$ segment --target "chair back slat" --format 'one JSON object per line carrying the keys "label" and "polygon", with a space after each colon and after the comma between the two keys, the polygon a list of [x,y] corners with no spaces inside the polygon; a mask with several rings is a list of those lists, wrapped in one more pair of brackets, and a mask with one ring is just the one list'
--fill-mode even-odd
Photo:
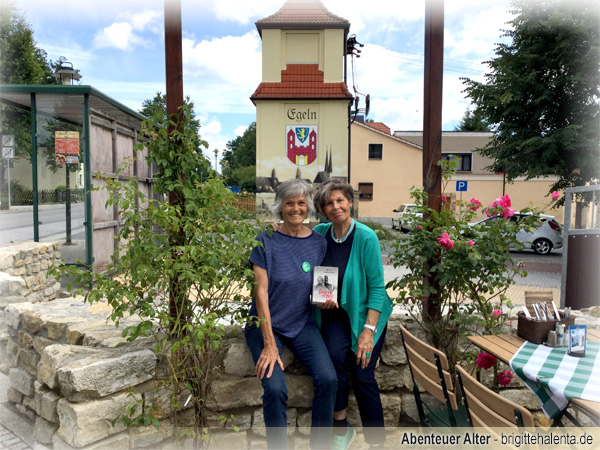
{"label": "chair back slat", "polygon": [[[419,366],[415,364],[412,365],[413,375],[418,385],[423,388],[441,402],[445,403],[445,398],[442,386],[439,382],[439,378],[437,377],[433,379],[424,374]],[[457,410],[458,408],[455,395],[452,391],[447,390],[449,401],[452,409]]]}
{"label": "chair back slat", "polygon": [[402,325],[400,325],[404,340],[406,346],[412,348],[425,359],[435,366],[436,365],[435,354],[437,354],[441,363],[442,368],[447,371],[450,370],[448,361],[446,355],[432,346],[420,340],[411,333]]}
{"label": "chair back slat", "polygon": [[[417,367],[424,377],[430,380],[441,388],[439,373],[436,364],[428,361],[423,355],[416,352],[414,348],[407,345],[406,348],[408,358],[416,369]],[[453,392],[453,382],[451,374],[448,371],[444,370],[442,371],[447,388],[449,392]],[[443,396],[440,401],[444,401]]]}
{"label": "chair back slat", "polygon": [[483,385],[470,375],[463,367],[457,366],[456,368],[462,384],[462,388],[467,401],[468,409],[470,415],[474,426],[479,427],[516,427],[515,410],[520,411],[523,422],[523,425],[527,428],[534,428],[534,421],[533,416],[530,411],[519,405],[499,395]]}

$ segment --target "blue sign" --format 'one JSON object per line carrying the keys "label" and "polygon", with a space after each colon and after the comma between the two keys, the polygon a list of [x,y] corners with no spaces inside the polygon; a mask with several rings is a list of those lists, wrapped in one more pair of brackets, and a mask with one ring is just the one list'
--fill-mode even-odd
{"label": "blue sign", "polygon": [[468,182],[466,181],[456,181],[456,191],[458,192],[463,191],[467,191],[467,186]]}

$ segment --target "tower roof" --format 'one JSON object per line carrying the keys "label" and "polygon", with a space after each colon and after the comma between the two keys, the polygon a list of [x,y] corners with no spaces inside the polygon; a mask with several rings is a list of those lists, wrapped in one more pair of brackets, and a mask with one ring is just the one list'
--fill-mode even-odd
{"label": "tower roof", "polygon": [[350,25],[349,21],[331,13],[324,5],[321,0],[287,0],[281,8],[275,13],[256,22],[256,27],[262,36],[262,29],[312,29],[335,28],[342,29],[349,31]]}

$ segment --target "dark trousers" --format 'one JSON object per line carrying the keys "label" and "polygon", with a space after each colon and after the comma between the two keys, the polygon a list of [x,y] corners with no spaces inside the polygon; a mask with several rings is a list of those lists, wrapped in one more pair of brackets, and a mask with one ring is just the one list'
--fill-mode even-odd
{"label": "dark trousers", "polygon": [[322,311],[321,333],[330,355],[337,374],[338,386],[334,411],[341,411],[348,407],[349,384],[348,379],[348,372],[350,372],[352,385],[358,406],[366,442],[372,445],[381,443],[385,440],[383,412],[378,384],[375,379],[374,371],[382,349],[387,329],[387,324],[371,353],[371,358],[366,368],[356,364],[356,355],[352,350],[351,331],[350,322],[347,314],[341,307],[339,309]]}
{"label": "dark trousers", "polygon": [[[277,346],[281,357],[284,345],[289,348],[310,373],[313,379],[314,395],[312,405],[312,416],[310,444],[312,449],[329,449],[331,445],[331,428],[333,424],[333,414],[337,385],[336,373],[320,333],[314,322],[309,322],[295,338],[290,339],[274,333]],[[288,392],[284,374],[277,363],[270,378],[265,375],[261,381],[264,390],[263,399],[263,411],[267,435],[267,444],[269,449],[287,449],[287,408]],[[264,347],[262,333],[259,328],[251,328],[245,334],[247,343],[256,364]]]}

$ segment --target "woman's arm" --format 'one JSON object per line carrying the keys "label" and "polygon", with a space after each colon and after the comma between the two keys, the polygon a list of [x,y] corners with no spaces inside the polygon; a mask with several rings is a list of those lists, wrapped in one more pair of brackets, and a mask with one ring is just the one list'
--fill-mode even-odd
{"label": "woman's arm", "polygon": [[[364,368],[367,366],[371,358],[371,352],[373,351],[374,343],[374,331],[365,327],[358,337],[356,356],[356,364]],[[367,318],[365,323],[374,327],[376,327],[380,315],[379,311],[372,309],[368,309]],[[367,352],[370,355],[367,357]]]}
{"label": "woman's arm", "polygon": [[266,375],[270,379],[275,364],[278,364],[283,371],[284,368],[275,340],[271,324],[271,319],[268,301],[268,278],[266,270],[254,264],[253,269],[255,276],[255,296],[258,316],[260,320],[260,327],[263,335],[264,347],[258,360],[256,366],[256,372],[259,379],[261,379]]}

